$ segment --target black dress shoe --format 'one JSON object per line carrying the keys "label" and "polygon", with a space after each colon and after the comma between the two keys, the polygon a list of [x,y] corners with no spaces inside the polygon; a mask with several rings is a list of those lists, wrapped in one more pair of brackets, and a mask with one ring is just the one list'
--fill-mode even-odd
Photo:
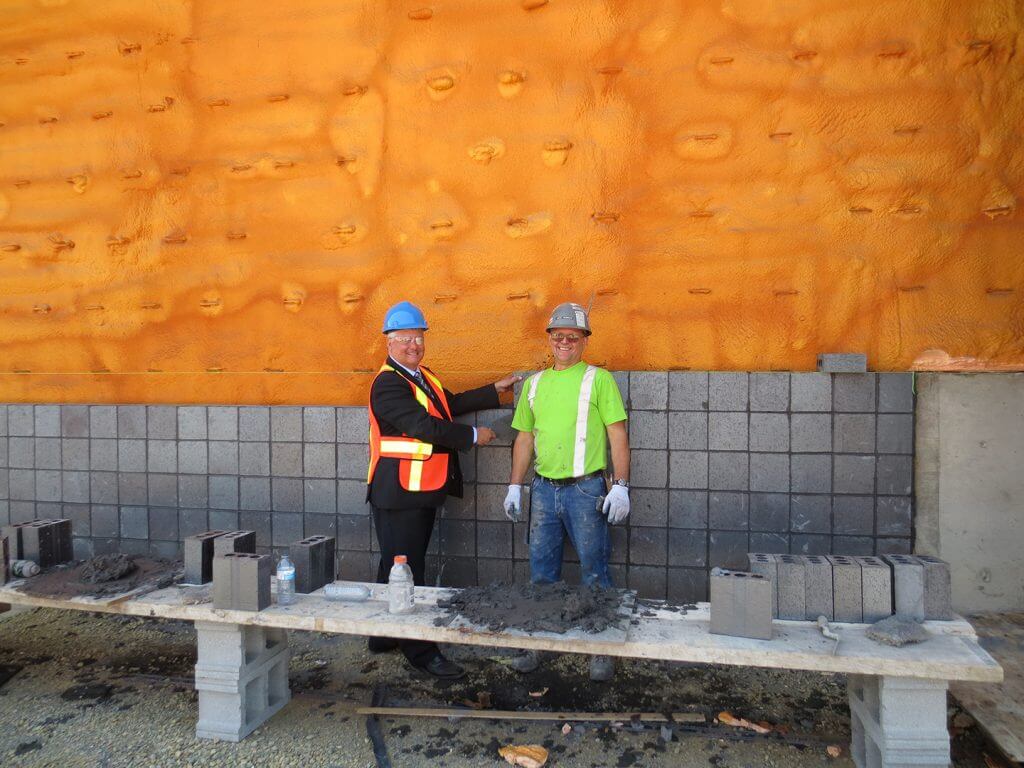
{"label": "black dress shoe", "polygon": [[369,652],[374,653],[384,653],[396,650],[399,646],[398,641],[393,638],[383,637],[369,637],[367,644]]}
{"label": "black dress shoe", "polygon": [[459,665],[438,654],[425,664],[417,668],[431,675],[440,679],[451,680],[460,678],[465,675],[465,669]]}

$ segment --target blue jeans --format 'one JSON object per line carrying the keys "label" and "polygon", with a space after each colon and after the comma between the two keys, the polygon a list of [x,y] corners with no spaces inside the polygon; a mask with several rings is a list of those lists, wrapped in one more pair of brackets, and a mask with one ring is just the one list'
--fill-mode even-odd
{"label": "blue jeans", "polygon": [[534,583],[548,583],[560,581],[563,557],[564,538],[567,533],[579,557],[583,584],[611,587],[608,565],[610,545],[607,520],[601,509],[607,489],[602,477],[590,477],[570,485],[555,485],[538,476],[534,479],[531,489],[530,545],[531,579]]}

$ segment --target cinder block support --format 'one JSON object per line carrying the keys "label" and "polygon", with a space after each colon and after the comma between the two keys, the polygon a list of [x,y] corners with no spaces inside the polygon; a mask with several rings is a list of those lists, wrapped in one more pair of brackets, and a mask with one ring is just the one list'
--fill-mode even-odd
{"label": "cinder block support", "polygon": [[794,555],[776,555],[778,580],[777,585],[777,594],[779,607],[778,618],[786,620],[805,620],[805,564],[802,557]]}
{"label": "cinder block support", "polygon": [[773,554],[755,553],[748,553],[749,571],[762,576],[771,582],[771,594],[772,616],[778,619],[777,563]]}
{"label": "cinder block support", "polygon": [[288,680],[289,651],[286,631],[279,629],[196,621],[198,652],[195,670],[196,688],[199,698],[199,717],[196,730],[197,738],[217,739],[238,742],[279,711],[290,699]]}
{"label": "cinder block support", "polygon": [[848,680],[848,693],[851,715],[851,755],[857,768],[902,768],[906,766],[948,766],[950,762],[949,736],[946,725],[947,681],[873,676],[849,675]]}
{"label": "cinder block support", "polygon": [[925,572],[923,564],[916,557],[905,555],[888,555],[884,558],[892,567],[893,605],[896,614],[906,618],[921,621],[925,620]]}
{"label": "cinder block support", "polygon": [[925,587],[924,602],[925,619],[930,620],[951,620],[953,616],[951,601],[951,590],[950,569],[948,563],[938,558],[927,555],[919,555],[915,558],[921,562],[924,569],[924,583]]}
{"label": "cinder block support", "polygon": [[853,558],[861,567],[863,621],[867,623],[873,623],[892,615],[892,573],[888,565],[879,558],[868,556],[862,556]]}
{"label": "cinder block support", "polygon": [[809,620],[816,620],[819,616],[823,616],[831,622],[834,618],[832,565],[826,556],[809,555],[804,557],[805,563],[805,617]]}
{"label": "cinder block support", "polygon": [[853,558],[839,555],[832,555],[827,558],[832,565],[834,620],[840,622],[860,623],[863,619],[862,599],[862,578],[861,567]]}
{"label": "cinder block support", "polygon": [[716,569],[711,572],[709,589],[710,595],[710,633],[716,634],[767,640],[772,638],[771,592],[771,582],[761,574]]}

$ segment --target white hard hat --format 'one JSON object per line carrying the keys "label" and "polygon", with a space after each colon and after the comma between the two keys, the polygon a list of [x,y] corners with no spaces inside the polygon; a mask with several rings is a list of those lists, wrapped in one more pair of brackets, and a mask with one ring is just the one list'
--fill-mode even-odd
{"label": "white hard hat", "polygon": [[546,329],[549,333],[553,328],[573,328],[583,331],[586,336],[592,335],[587,312],[580,304],[568,302],[557,305],[552,313]]}

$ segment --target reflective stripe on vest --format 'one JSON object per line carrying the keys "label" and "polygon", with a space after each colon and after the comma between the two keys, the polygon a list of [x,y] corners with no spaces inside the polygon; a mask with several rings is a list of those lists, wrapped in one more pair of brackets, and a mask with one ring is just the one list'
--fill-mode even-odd
{"label": "reflective stripe on vest", "polygon": [[[573,477],[582,477],[585,473],[586,447],[587,428],[590,404],[597,367],[588,364],[583,375],[577,405],[577,413],[575,433],[573,448]],[[527,398],[531,411],[533,411],[539,383],[544,371],[530,377]]]}

